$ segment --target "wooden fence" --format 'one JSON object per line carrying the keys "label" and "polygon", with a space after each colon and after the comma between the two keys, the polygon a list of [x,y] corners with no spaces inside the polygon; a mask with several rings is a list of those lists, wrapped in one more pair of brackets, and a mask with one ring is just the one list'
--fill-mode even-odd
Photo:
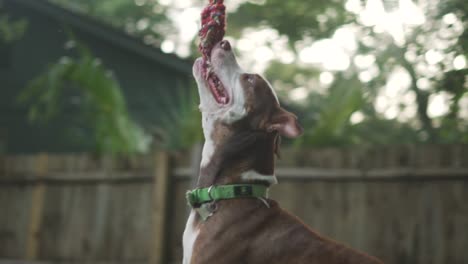
{"label": "wooden fence", "polygon": [[[199,149],[188,153],[157,153],[152,155],[135,157],[99,157],[85,154],[59,155],[44,154],[0,157],[0,259],[15,259],[36,260],[53,263],[180,263],[182,253],[181,238],[188,211],[184,197],[185,191],[190,188],[199,158]],[[284,150],[278,164],[277,174],[280,184],[272,187],[271,196],[319,232],[379,257],[387,263],[412,264],[468,264],[468,146],[399,146],[395,147],[339,149]]]}

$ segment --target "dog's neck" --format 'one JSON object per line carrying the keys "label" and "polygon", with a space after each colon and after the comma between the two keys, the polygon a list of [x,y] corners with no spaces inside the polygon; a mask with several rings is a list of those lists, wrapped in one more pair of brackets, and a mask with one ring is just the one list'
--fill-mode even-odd
{"label": "dog's neck", "polygon": [[248,129],[248,120],[240,121],[231,125],[227,125],[213,119],[208,115],[203,114],[203,127],[205,139],[205,143],[203,148],[202,159],[197,187],[199,188],[214,185],[246,183],[255,183],[269,185],[276,183],[276,179],[274,174],[275,158],[278,137],[277,133],[268,133],[264,131],[256,131]]}

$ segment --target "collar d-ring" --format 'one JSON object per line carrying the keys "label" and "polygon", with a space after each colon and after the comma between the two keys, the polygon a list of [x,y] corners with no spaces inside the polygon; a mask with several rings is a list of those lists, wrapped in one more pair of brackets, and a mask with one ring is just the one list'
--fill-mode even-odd
{"label": "collar d-ring", "polygon": [[207,190],[209,198],[214,202],[215,200],[212,196],[211,192],[214,186],[215,185],[211,185],[208,189],[208,192]]}

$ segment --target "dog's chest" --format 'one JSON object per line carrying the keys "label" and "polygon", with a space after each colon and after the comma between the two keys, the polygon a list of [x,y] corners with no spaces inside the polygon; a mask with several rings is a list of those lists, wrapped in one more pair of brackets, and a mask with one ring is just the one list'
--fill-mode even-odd
{"label": "dog's chest", "polygon": [[184,254],[183,259],[183,264],[190,264],[191,262],[192,255],[193,251],[193,247],[195,243],[197,237],[199,233],[199,229],[196,227],[195,222],[195,218],[196,212],[192,210],[187,222],[186,225],[183,235],[183,250]]}

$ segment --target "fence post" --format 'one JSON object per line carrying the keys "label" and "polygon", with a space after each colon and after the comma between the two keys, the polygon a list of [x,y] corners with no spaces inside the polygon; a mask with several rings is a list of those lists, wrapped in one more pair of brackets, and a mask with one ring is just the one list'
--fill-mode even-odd
{"label": "fence post", "polygon": [[168,152],[161,151],[156,153],[155,158],[155,163],[153,187],[153,210],[152,214],[153,222],[153,245],[150,251],[150,264],[163,264],[166,256],[165,252],[166,248],[165,246],[167,241],[167,219],[168,199],[170,183],[169,164]]}
{"label": "fence post", "polygon": [[40,231],[42,219],[42,215],[44,206],[44,202],[46,186],[41,180],[46,174],[48,170],[48,154],[42,153],[36,157],[34,165],[34,175],[38,180],[36,184],[32,188],[30,213],[30,217],[27,235],[26,254],[26,259],[31,260],[37,260],[39,253]]}

